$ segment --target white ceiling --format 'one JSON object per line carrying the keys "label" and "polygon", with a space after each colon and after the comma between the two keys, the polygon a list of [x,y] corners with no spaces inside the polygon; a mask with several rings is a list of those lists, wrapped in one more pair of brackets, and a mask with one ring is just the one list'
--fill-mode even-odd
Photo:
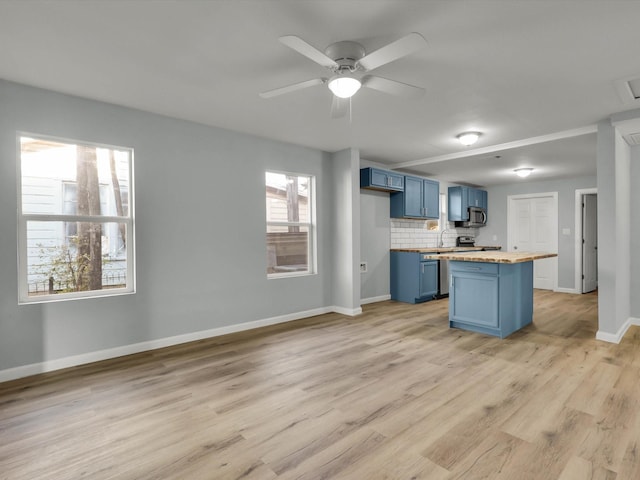
{"label": "white ceiling", "polygon": [[[524,165],[537,169],[528,180],[595,174],[595,133],[530,145],[525,139],[588,127],[615,113],[640,106],[622,101],[615,81],[640,77],[640,1],[585,0],[559,1],[512,0],[508,1],[329,0],[107,1],[22,1],[0,0],[0,78],[334,152],[349,147],[359,148],[363,159],[389,164],[411,164],[410,169],[441,179],[485,186],[515,181],[509,170]],[[279,35],[296,34],[321,50],[337,40],[358,40],[369,52],[413,31],[423,34],[429,45],[423,50],[375,70],[374,74],[426,88],[426,94],[416,102],[363,88],[352,100],[352,119],[330,119],[331,93],[322,85],[268,100],[258,97],[258,92],[327,75],[326,70],[278,42]],[[466,129],[483,131],[475,156],[455,142],[455,136]],[[524,146],[491,153],[491,146],[522,141]]]}

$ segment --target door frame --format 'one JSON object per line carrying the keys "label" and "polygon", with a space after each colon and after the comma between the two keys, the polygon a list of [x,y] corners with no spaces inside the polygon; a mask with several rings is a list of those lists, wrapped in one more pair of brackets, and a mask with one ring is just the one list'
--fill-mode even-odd
{"label": "door frame", "polygon": [[[554,253],[558,254],[559,242],[558,236],[559,230],[558,192],[539,192],[535,193],[512,195],[507,195],[507,251],[511,251],[512,240],[514,235],[512,231],[514,227],[511,221],[511,217],[514,207],[513,202],[516,200],[538,198],[545,197],[552,197],[554,204],[555,226],[554,247]],[[555,262],[555,267],[553,270],[553,286],[552,291],[558,291],[558,256],[553,259]]]}
{"label": "door frame", "polygon": [[574,293],[578,294],[582,294],[583,255],[582,240],[582,230],[583,226],[582,211],[582,206],[583,196],[587,194],[598,194],[596,186],[591,188],[579,189],[575,189],[575,230],[574,234],[575,242],[575,264]]}

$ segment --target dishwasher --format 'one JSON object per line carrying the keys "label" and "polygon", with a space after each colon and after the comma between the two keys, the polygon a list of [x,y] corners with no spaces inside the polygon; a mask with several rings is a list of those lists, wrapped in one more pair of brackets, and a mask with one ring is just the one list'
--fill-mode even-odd
{"label": "dishwasher", "polygon": [[[439,287],[438,291],[437,298],[449,297],[449,260],[438,260],[438,271],[439,275],[438,282]],[[456,247],[475,247],[475,238],[472,236],[460,236],[456,238]]]}
{"label": "dishwasher", "polygon": [[439,283],[438,289],[438,293],[437,298],[441,298],[448,297],[449,293],[449,281],[448,277],[449,275],[449,260],[438,260]]}

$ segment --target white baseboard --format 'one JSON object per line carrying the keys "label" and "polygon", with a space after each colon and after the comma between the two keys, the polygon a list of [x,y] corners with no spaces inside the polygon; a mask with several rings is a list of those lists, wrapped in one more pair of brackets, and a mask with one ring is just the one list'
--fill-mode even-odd
{"label": "white baseboard", "polygon": [[616,333],[603,332],[599,330],[596,335],[596,339],[599,340],[618,344],[622,339],[628,330],[632,325],[640,325],[640,319],[631,317],[618,329]]}
{"label": "white baseboard", "polygon": [[333,312],[351,316],[362,314],[362,308],[350,309],[334,306],[332,307],[325,307],[258,320],[164,338],[111,348],[37,363],[0,370],[0,383],[42,373],[53,371],[94,362],[166,347],[228,334],[292,321]]}
{"label": "white baseboard", "polygon": [[577,289],[573,288],[559,288],[561,287],[554,289],[554,292],[561,293],[578,294],[582,294]]}
{"label": "white baseboard", "polygon": [[334,306],[333,306],[331,311],[341,314],[349,316],[356,316],[362,314],[362,308],[359,307],[354,309],[350,309],[342,307]]}
{"label": "white baseboard", "polygon": [[360,304],[362,305],[379,302],[389,300],[391,299],[391,294],[386,294],[388,295],[384,295],[362,299],[360,300]]}

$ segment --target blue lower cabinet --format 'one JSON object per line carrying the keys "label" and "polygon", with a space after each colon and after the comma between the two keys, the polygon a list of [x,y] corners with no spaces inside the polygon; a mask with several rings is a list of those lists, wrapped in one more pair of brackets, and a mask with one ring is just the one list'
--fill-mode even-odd
{"label": "blue lower cabinet", "polygon": [[390,287],[391,299],[408,303],[419,303],[433,299],[437,293],[438,289],[438,264],[437,260],[425,260],[421,257],[425,255],[415,252],[391,252],[391,270]]}
{"label": "blue lower cabinet", "polygon": [[513,264],[505,264],[474,262],[450,261],[449,327],[464,329],[496,336],[503,338],[531,323],[533,314],[533,262],[525,262]]}

